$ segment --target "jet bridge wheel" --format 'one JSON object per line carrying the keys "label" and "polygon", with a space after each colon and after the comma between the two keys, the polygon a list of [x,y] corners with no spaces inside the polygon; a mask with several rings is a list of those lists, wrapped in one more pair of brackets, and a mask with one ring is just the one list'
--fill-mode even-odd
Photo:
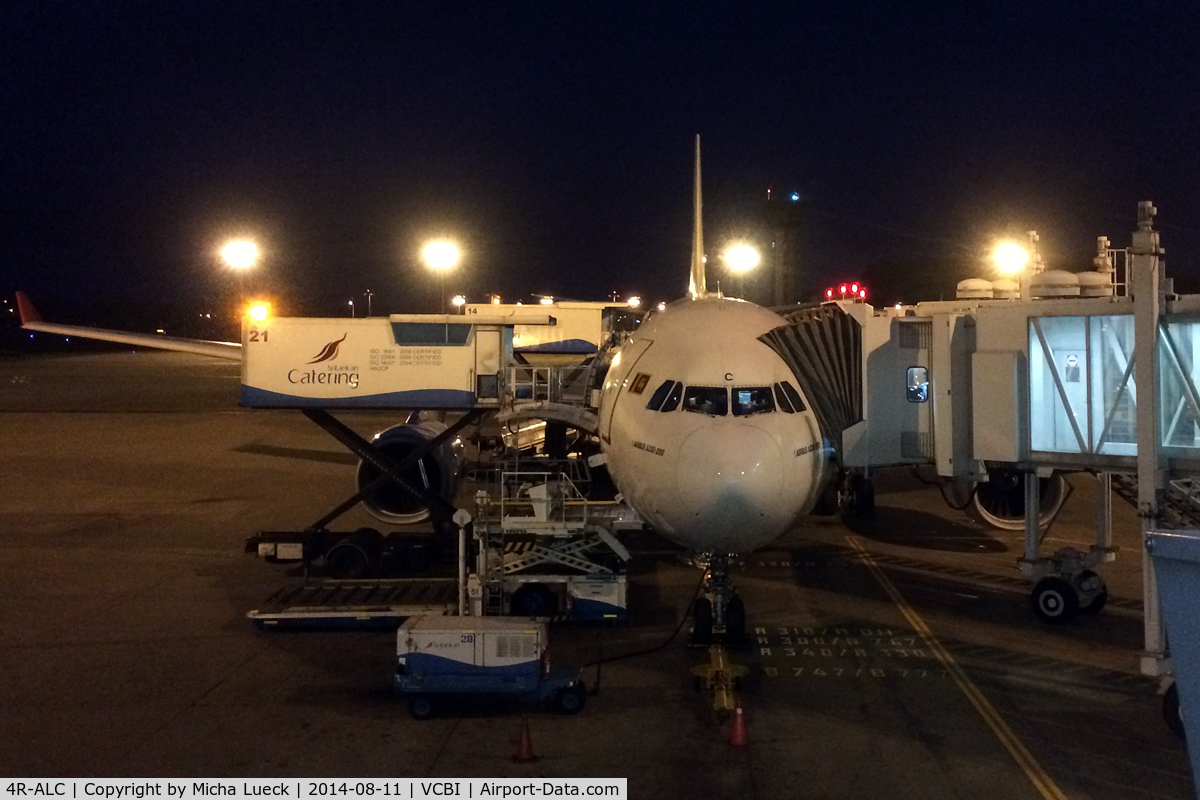
{"label": "jet bridge wheel", "polygon": [[1034,613],[1045,622],[1059,624],[1067,622],[1074,618],[1079,611],[1079,593],[1066,580],[1056,577],[1047,577],[1040,580],[1035,586],[1030,598]]}

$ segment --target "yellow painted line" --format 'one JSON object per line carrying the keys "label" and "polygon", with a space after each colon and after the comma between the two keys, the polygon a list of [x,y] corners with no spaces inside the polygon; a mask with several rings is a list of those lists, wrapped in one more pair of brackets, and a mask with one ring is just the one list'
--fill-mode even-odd
{"label": "yellow painted line", "polygon": [[854,536],[847,536],[848,541],[914,630],[921,636],[943,666],[1041,794],[1047,800],[1067,800],[1066,796],[1057,786],[978,688],[973,683],[920,617],[901,595],[870,554]]}

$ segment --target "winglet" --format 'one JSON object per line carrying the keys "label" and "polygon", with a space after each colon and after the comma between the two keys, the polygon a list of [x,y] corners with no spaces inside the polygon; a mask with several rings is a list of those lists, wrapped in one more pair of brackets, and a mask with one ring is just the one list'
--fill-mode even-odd
{"label": "winglet", "polygon": [[694,192],[694,227],[692,260],[689,293],[692,299],[702,297],[707,293],[706,284],[702,221],[701,176],[700,137],[697,133],[695,145]]}
{"label": "winglet", "polygon": [[16,296],[20,318],[23,325],[34,323],[42,322],[43,320],[30,299],[23,291],[17,291]]}

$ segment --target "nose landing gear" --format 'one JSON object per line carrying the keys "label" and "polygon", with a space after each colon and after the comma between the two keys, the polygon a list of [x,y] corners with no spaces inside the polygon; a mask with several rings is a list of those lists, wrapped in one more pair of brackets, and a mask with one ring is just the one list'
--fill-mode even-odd
{"label": "nose landing gear", "polygon": [[746,615],[744,603],[734,588],[729,576],[730,553],[712,553],[707,555],[708,567],[702,596],[693,603],[693,628],[688,640],[690,646],[707,647],[715,642],[723,643],[727,649],[748,649],[751,643],[746,633]]}

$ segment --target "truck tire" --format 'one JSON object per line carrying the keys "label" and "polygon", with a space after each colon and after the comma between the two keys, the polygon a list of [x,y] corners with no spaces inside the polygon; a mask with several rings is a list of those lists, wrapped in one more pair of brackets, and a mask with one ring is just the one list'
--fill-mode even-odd
{"label": "truck tire", "polygon": [[329,550],[325,557],[325,571],[331,577],[337,579],[353,579],[365,577],[371,573],[378,564],[379,533],[371,529],[361,529],[354,534],[340,541]]}
{"label": "truck tire", "polygon": [[579,713],[586,704],[586,692],[581,684],[573,687],[559,690],[556,699],[556,703],[557,709],[560,713],[568,715]]}
{"label": "truck tire", "polygon": [[426,720],[433,716],[435,708],[431,698],[424,695],[418,695],[413,697],[409,700],[408,707],[410,714],[414,719],[421,720]]}

